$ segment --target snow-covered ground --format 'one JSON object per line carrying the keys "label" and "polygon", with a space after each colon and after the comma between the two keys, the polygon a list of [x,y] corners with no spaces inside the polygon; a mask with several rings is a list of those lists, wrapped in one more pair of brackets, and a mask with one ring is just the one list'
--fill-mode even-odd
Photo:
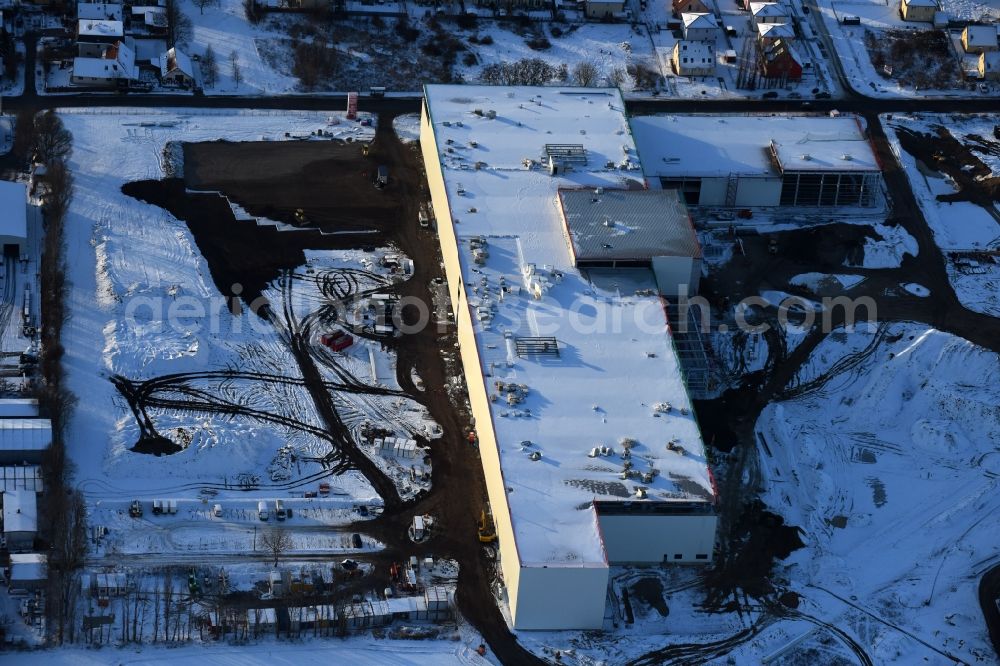
{"label": "snow-covered ground", "polygon": [[[813,358],[793,384],[805,390],[792,400],[768,405],[755,426],[771,454],[760,451],[766,482],[765,502],[802,531],[806,547],[794,553],[780,570],[820,617],[855,635],[876,663],[943,663],[941,654],[907,636],[906,632],[971,664],[993,657],[977,601],[978,576],[995,558],[995,535],[1000,517],[996,490],[1000,459],[993,444],[1000,439],[997,381],[1000,371],[997,355],[956,337],[921,325],[902,323],[879,329],[865,324],[852,333],[834,332],[813,352]],[[834,369],[829,381],[809,384]],[[876,621],[851,606],[868,610]]]}
{"label": "snow-covered ground", "polygon": [[[905,170],[913,192],[933,233],[937,245],[946,253],[972,253],[997,249],[1000,244],[1000,225],[995,217],[996,209],[990,212],[971,202],[943,202],[936,199],[940,195],[952,194],[957,191],[948,175],[933,170],[926,165],[919,165],[914,157],[902,149],[895,131],[897,127],[919,132],[931,133],[940,127],[945,127],[960,141],[972,146],[977,145],[968,141],[968,136],[985,130],[984,124],[990,122],[988,118],[979,116],[897,115],[885,123],[890,144]],[[949,279],[963,305],[972,310],[1000,317],[1000,265],[994,262],[949,258],[947,264]],[[979,136],[993,137],[991,131]],[[993,161],[985,162],[992,169]]]}
{"label": "snow-covered ground", "polygon": [[307,639],[291,645],[286,642],[236,646],[227,644],[177,647],[143,647],[89,649],[64,649],[19,655],[26,661],[18,662],[19,654],[9,654],[10,663],[30,663],[35,658],[53,666],[102,666],[106,664],[166,666],[231,666],[235,664],[269,666],[325,666],[331,662],[363,666],[377,666],[389,663],[400,666],[461,666],[496,663],[475,653],[474,636],[462,634],[458,640],[379,640],[367,636],[333,640]]}
{"label": "snow-covered ground", "polygon": [[[324,113],[172,110],[83,110],[63,111],[64,122],[76,139],[70,166],[77,183],[67,222],[70,320],[65,329],[67,387],[80,400],[68,429],[68,452],[75,465],[75,482],[86,493],[92,521],[132,534],[148,521],[180,524],[170,532],[179,549],[219,539],[219,548],[232,551],[234,545],[216,533],[216,521],[236,525],[241,534],[249,528],[256,499],[285,498],[297,511],[289,526],[306,534],[317,526],[345,524],[355,505],[379,506],[380,500],[364,477],[353,470],[331,478],[319,459],[330,451],[330,442],[313,434],[324,429],[309,393],[298,380],[297,366],[279,330],[248,312],[235,317],[225,305],[227,295],[220,294],[186,225],[162,209],[122,194],[125,182],[162,177],[162,149],[168,141],[283,140],[286,134],[305,136],[319,129],[341,138],[371,139],[374,130]],[[147,409],[158,431],[184,447],[173,455],[153,456],[130,451],[140,435],[136,417],[110,380],[119,375],[134,382],[175,374],[180,376],[160,397],[190,389],[257,410],[264,418],[234,417],[199,409]],[[276,307],[291,298],[290,306],[302,318],[318,305],[323,276],[344,269],[379,277],[381,269],[363,252],[309,252],[306,263],[288,278],[295,286],[286,291],[277,283],[264,292]],[[403,434],[428,433],[435,427],[422,407],[404,397],[335,392],[334,398],[347,426],[355,430],[367,419]],[[339,360],[362,384],[397,390],[393,357],[376,343],[360,340]],[[405,486],[410,460],[397,462],[363,449]],[[150,499],[180,499],[178,516],[149,517]],[[144,499],[147,519],[132,523],[123,513],[129,498]],[[321,479],[331,484],[330,498],[302,499],[304,491],[316,492]],[[340,548],[300,537],[306,550]],[[207,515],[209,505],[222,503],[225,513],[222,521]],[[251,372],[287,377],[292,381],[260,381]],[[196,493],[204,485],[215,488],[210,501]],[[268,415],[289,419],[305,427],[283,425]],[[191,318],[191,308],[209,313]],[[187,375],[206,371],[216,372],[210,376]],[[247,494],[246,483],[259,489]]]}
{"label": "snow-covered ground", "polygon": [[790,284],[803,287],[817,294],[826,294],[832,290],[841,291],[846,291],[861,283],[865,279],[861,276],[842,274],[827,274],[812,272],[795,275],[789,280]]}

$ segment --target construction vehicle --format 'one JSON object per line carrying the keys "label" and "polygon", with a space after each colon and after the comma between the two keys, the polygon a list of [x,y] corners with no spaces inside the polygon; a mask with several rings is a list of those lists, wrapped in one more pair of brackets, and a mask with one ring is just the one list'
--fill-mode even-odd
{"label": "construction vehicle", "polygon": [[497,537],[491,517],[488,521],[487,515],[484,508],[481,513],[481,516],[478,523],[478,538],[481,543],[491,543],[497,540]]}
{"label": "construction vehicle", "polygon": [[301,208],[297,208],[294,213],[294,220],[297,225],[306,225],[309,221],[303,209]]}
{"label": "construction vehicle", "polygon": [[129,510],[129,515],[134,518],[142,517],[143,513],[141,502],[138,500],[133,500],[130,505]]}

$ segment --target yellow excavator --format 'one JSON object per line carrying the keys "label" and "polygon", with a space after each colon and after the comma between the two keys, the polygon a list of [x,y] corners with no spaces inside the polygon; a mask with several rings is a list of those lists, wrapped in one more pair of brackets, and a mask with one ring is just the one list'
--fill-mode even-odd
{"label": "yellow excavator", "polygon": [[478,538],[481,543],[491,543],[497,540],[497,537],[494,525],[491,517],[488,517],[484,509],[478,522]]}

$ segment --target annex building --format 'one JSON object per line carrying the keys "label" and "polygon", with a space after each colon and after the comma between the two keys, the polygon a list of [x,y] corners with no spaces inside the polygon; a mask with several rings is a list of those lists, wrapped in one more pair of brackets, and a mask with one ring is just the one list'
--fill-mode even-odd
{"label": "annex building", "polygon": [[666,115],[632,117],[631,125],[646,177],[653,186],[678,189],[688,205],[723,207],[797,206],[802,207],[876,207],[883,203],[881,169],[871,144],[854,116],[820,116]]}
{"label": "annex building", "polygon": [[459,344],[499,547],[500,590],[514,628],[524,630],[601,629],[611,564],[707,563],[712,559],[717,525],[715,488],[660,294],[695,289],[702,255],[683,201],[674,193],[647,189],[621,94],[617,89],[552,88],[426,85],[420,139],[458,333]]}

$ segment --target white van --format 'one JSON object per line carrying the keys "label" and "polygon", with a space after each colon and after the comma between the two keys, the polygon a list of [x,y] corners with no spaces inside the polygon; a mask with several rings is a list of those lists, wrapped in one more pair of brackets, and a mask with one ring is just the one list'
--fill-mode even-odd
{"label": "white van", "polygon": [[269,513],[266,501],[262,500],[258,502],[258,516],[261,521],[267,521],[269,518]]}

